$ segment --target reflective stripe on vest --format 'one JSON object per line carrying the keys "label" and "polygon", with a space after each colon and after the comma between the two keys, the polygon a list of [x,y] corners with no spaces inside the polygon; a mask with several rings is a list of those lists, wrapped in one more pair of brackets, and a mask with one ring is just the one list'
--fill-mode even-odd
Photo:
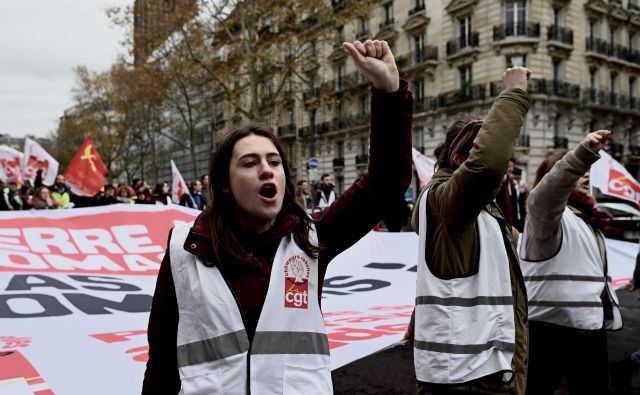
{"label": "reflective stripe on vest", "polygon": [[[234,297],[217,267],[207,267],[197,257],[184,251],[183,246],[192,224],[175,227],[170,242],[171,264],[179,310],[178,339],[178,363],[182,385],[181,394],[247,394],[268,394],[297,393],[300,383],[319,393],[331,393],[332,387],[329,366],[329,349],[318,301],[318,277],[317,260],[310,258],[294,243],[291,235],[284,237],[281,241],[273,263],[268,292],[251,346]],[[286,302],[287,294],[292,294],[291,303]],[[315,240],[315,228],[310,235]],[[251,370],[247,380],[249,365]]]}
{"label": "reflective stripe on vest", "polygon": [[430,272],[425,259],[427,227],[426,205],[429,198],[426,192],[419,203],[420,227],[420,239],[417,282],[415,338],[414,343],[414,361],[417,380],[425,382],[444,384],[463,383],[499,372],[504,372],[503,378],[506,382],[513,378],[511,363],[515,350],[515,322],[508,256],[498,222],[490,214],[483,210],[477,220],[480,244],[479,271],[473,276],[446,280],[440,279]]}
{"label": "reflective stripe on vest", "polygon": [[[529,261],[523,258],[526,254],[523,242],[520,248],[521,266],[526,284],[529,301],[529,319],[542,321],[573,328],[587,330],[597,330],[604,325],[609,329],[619,329],[622,324],[617,297],[611,285],[611,278],[604,273],[604,264],[593,230],[567,207],[564,212],[561,220],[562,238],[560,249],[554,257],[541,261]],[[606,286],[614,306],[614,319],[610,322],[605,323],[601,295]]]}

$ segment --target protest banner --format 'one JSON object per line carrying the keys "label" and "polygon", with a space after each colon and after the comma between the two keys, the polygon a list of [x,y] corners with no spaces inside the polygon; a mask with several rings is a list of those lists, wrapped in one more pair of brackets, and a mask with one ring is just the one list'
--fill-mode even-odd
{"label": "protest banner", "polygon": [[[102,395],[140,393],[148,348],[146,334],[149,312],[159,266],[166,247],[168,232],[175,224],[192,221],[199,211],[175,205],[127,205],[123,204],[84,209],[0,212],[0,393],[47,395],[56,394],[73,395],[88,394]],[[417,237],[414,233],[371,232],[331,262],[325,276],[322,304],[331,353],[331,368],[335,369],[398,343],[402,339],[411,315],[415,296]],[[634,267],[637,244],[607,240],[610,271],[617,285],[622,286],[629,280]]]}
{"label": "protest banner", "polygon": [[607,153],[603,149],[599,153],[602,157],[591,165],[590,172],[590,182],[591,186],[596,187],[604,194],[616,197],[633,202],[637,205],[640,205],[640,183],[627,171],[625,167],[614,159]]}
{"label": "protest banner", "polygon": [[23,179],[31,181],[33,183],[39,170],[42,170],[42,183],[45,185],[53,185],[58,172],[59,163],[42,147],[34,140],[25,137],[24,153],[22,163],[22,171]]}

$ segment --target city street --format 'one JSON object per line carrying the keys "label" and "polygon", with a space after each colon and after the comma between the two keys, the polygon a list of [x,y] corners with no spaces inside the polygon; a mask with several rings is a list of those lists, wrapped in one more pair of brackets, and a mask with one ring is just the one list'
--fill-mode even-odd
{"label": "city street", "polygon": [[[415,377],[413,371],[413,356],[411,347],[397,347],[389,349],[352,363],[333,372],[333,381],[335,394],[351,395],[358,394],[415,394]],[[619,361],[627,357],[633,352],[640,349],[640,301],[637,293],[631,293],[619,289],[618,295],[624,320],[624,329],[618,332],[609,332],[609,362]],[[632,381],[632,391],[623,394],[640,395],[640,374],[636,374]],[[555,395],[569,394],[565,390],[559,389]],[[611,391],[610,395],[623,393]]]}

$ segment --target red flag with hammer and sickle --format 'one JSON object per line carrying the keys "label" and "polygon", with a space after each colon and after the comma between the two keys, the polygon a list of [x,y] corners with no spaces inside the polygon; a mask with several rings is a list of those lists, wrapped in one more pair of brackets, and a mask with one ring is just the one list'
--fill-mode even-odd
{"label": "red flag with hammer and sickle", "polygon": [[73,193],[82,196],[93,196],[103,188],[105,180],[104,176],[108,171],[94,145],[90,138],[86,138],[78,151],[64,173],[65,182],[71,189]]}

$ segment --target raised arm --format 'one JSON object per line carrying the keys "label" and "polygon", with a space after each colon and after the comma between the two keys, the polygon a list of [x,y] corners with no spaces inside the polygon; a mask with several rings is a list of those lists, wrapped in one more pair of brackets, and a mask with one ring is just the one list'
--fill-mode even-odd
{"label": "raised arm", "polygon": [[351,56],[358,70],[372,82],[369,159],[367,172],[348,189],[329,207],[324,212],[317,224],[319,240],[325,246],[329,259],[352,245],[372,229],[382,218],[385,211],[385,206],[403,196],[411,181],[412,164],[411,149],[411,131],[413,102],[405,81],[400,81],[394,57],[385,41],[368,41],[363,43],[359,42],[343,44],[345,49]]}
{"label": "raised arm", "polygon": [[[527,218],[523,241],[526,254],[525,258],[529,260],[542,260],[551,257],[558,249],[562,240],[561,227],[561,220],[569,198],[580,178],[584,176],[594,162],[599,159],[598,153],[604,146],[610,134],[608,130],[600,130],[587,135],[576,149],[569,152],[553,166],[551,170],[545,175],[531,191],[526,203],[527,209]],[[585,184],[584,188],[589,188]]]}
{"label": "raised arm", "polygon": [[512,156],[524,119],[532,101],[526,90],[531,71],[522,67],[506,69],[502,77],[504,89],[494,102],[480,129],[467,159],[461,156],[455,158],[459,166],[450,179],[430,194],[430,206],[437,209],[447,225],[458,228],[463,228],[474,221],[484,206],[495,198],[507,169],[508,161]]}

